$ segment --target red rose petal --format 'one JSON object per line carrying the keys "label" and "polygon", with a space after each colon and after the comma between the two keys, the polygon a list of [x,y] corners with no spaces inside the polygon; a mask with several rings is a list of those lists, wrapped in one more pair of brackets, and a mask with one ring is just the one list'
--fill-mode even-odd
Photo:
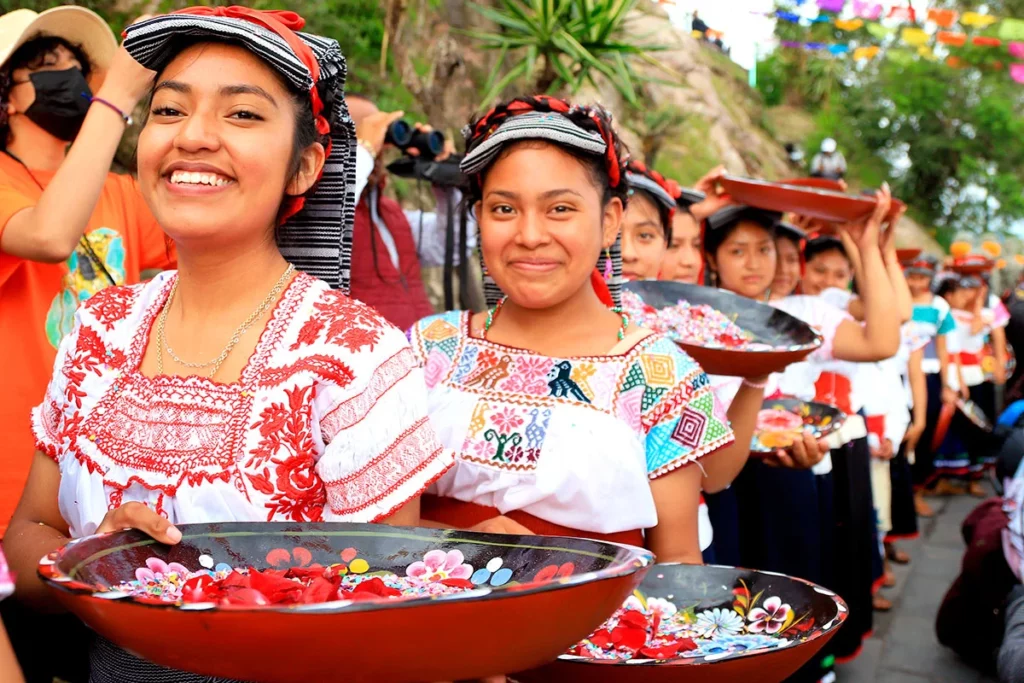
{"label": "red rose petal", "polygon": [[285,550],[280,548],[276,548],[267,553],[266,560],[269,565],[273,567],[283,567],[290,564],[291,558],[290,554]]}
{"label": "red rose petal", "polygon": [[471,581],[465,579],[453,578],[448,578],[440,581],[441,584],[448,587],[470,589],[474,587]]}
{"label": "red rose petal", "polygon": [[258,591],[251,588],[241,588],[230,592],[221,600],[221,605],[252,606],[266,606],[271,604],[267,597]]}
{"label": "red rose petal", "polygon": [[656,646],[646,647],[640,649],[639,653],[651,659],[664,660],[676,657],[681,647],[679,643]]}
{"label": "red rose petal", "polygon": [[325,569],[322,565],[316,564],[307,567],[290,567],[284,575],[290,579],[311,580],[317,578],[324,578],[326,574]]}
{"label": "red rose petal", "polygon": [[401,596],[401,591],[387,586],[380,578],[375,577],[368,580],[360,582],[353,590],[353,594],[367,593],[382,597],[397,597]]}
{"label": "red rose petal", "polygon": [[251,588],[261,593],[271,604],[292,603],[298,600],[303,593],[303,585],[290,579],[256,571],[252,571],[249,576]]}
{"label": "red rose petal", "polygon": [[326,602],[333,599],[337,593],[337,589],[332,582],[322,578],[315,578],[310,584],[302,593],[298,601],[303,604],[317,604]]}
{"label": "red rose petal", "polygon": [[606,629],[601,629],[592,634],[589,639],[594,645],[602,649],[607,649],[611,644],[611,633]]}

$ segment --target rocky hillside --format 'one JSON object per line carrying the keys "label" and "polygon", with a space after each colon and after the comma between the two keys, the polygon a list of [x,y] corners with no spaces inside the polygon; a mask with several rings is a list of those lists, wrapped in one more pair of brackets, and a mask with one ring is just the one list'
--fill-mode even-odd
{"label": "rocky hillside", "polygon": [[[655,164],[660,171],[684,184],[691,183],[716,164],[722,164],[732,173],[775,180],[804,175],[805,171],[790,164],[782,144],[788,141],[802,143],[813,133],[814,123],[806,111],[787,105],[766,109],[759,93],[748,86],[747,73],[719,51],[696,40],[687,32],[672,26],[664,14],[655,8],[634,16],[635,35],[649,36],[649,42],[669,47],[666,51],[657,53],[657,59],[673,73],[672,77],[653,67],[644,66],[644,73],[660,81],[673,80],[679,84],[652,81],[644,86],[651,101],[658,107],[670,107],[686,115],[685,124],[658,153]],[[898,227],[897,238],[900,246],[919,247],[936,254],[943,253],[937,243],[915,221],[905,218]],[[636,130],[629,130],[631,121],[621,99],[609,88],[597,93],[584,93],[583,97],[592,96],[609,106],[625,124],[625,136],[635,150],[642,146]]]}

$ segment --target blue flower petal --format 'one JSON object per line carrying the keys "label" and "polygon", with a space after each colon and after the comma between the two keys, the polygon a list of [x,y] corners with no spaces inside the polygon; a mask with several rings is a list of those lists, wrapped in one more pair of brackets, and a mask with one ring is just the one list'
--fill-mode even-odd
{"label": "blue flower petal", "polygon": [[494,573],[494,574],[490,581],[490,585],[497,587],[506,584],[512,577],[512,570],[506,567],[503,567]]}
{"label": "blue flower petal", "polygon": [[477,585],[485,584],[491,577],[491,572],[486,567],[482,567],[474,572],[470,580],[472,584]]}

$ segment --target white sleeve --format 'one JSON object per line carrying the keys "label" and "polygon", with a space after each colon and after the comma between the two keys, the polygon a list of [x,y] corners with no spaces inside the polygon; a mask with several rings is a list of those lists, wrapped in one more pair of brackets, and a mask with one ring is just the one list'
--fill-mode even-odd
{"label": "white sleeve", "polygon": [[369,178],[373,171],[375,160],[368,150],[361,145],[356,145],[356,165],[355,194],[357,201],[361,196],[367,185]]}
{"label": "white sleeve", "polygon": [[345,386],[328,384],[318,387],[315,402],[321,438],[326,445],[315,467],[326,487],[327,501],[323,515],[324,521],[379,522],[419,495],[454,463],[454,453],[443,448],[427,417],[427,392],[423,373],[404,334],[388,325],[362,364],[366,371],[356,375],[357,380]]}

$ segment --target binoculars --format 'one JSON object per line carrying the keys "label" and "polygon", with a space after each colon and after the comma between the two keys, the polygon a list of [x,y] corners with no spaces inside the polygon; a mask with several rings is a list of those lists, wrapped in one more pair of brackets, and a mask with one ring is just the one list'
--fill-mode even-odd
{"label": "binoculars", "polygon": [[386,132],[385,143],[390,144],[405,152],[409,149],[417,149],[421,159],[432,160],[442,153],[445,147],[445,139],[443,133],[436,131],[424,131],[418,130],[411,124],[404,120],[399,120],[392,123]]}

